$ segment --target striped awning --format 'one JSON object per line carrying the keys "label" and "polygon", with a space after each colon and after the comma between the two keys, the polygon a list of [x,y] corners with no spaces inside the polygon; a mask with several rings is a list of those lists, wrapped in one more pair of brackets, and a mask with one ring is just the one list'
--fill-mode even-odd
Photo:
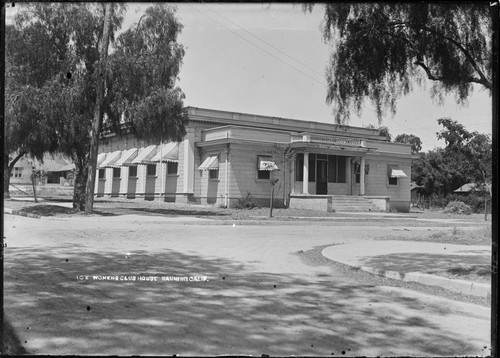
{"label": "striped awning", "polygon": [[210,156],[205,159],[205,160],[200,166],[198,169],[201,170],[217,170],[219,169],[219,165],[218,156]]}
{"label": "striped awning", "polygon": [[108,153],[109,154],[105,157],[107,158],[99,165],[99,168],[102,168],[111,167],[117,162],[121,155],[122,151],[114,151],[116,152]]}
{"label": "striped awning", "polygon": [[140,149],[138,154],[136,158],[132,161],[132,165],[143,164],[148,164],[151,162],[151,158],[156,154],[157,147],[156,145],[153,145]]}
{"label": "striped awning", "polygon": [[275,162],[269,160],[259,159],[258,168],[259,171],[272,171],[279,170],[278,166],[275,163]]}
{"label": "striped awning", "polygon": [[97,163],[97,167],[99,167],[101,163],[105,160],[108,153],[100,153],[99,155],[98,153]]}
{"label": "striped awning", "polygon": [[138,152],[138,148],[133,148],[123,152],[120,158],[113,166],[114,167],[130,166],[133,165],[132,162],[137,156]]}
{"label": "striped awning", "polygon": [[404,173],[405,172],[398,167],[400,166],[395,165],[389,165],[389,167],[388,174],[390,178],[405,178],[408,176]]}
{"label": "striped awning", "polygon": [[169,143],[163,144],[157,149],[157,153],[156,154],[151,160],[151,162],[178,162],[179,158],[179,144],[176,142],[171,142]]}

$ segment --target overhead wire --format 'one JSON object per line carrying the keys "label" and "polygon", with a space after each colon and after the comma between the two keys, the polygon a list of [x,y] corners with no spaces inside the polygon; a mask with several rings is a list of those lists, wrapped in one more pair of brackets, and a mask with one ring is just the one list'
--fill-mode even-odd
{"label": "overhead wire", "polygon": [[[283,63],[302,74],[325,87],[328,87],[326,83],[308,74],[287,61],[285,61],[266,49],[262,47],[258,44],[241,35],[218,20],[189,3],[189,6],[204,16],[218,24],[239,38],[247,42],[277,60]],[[291,56],[285,52],[241,26],[214,10],[207,7],[208,10],[244,32],[259,41],[265,44],[280,54],[320,76],[325,76],[305,63]],[[429,136],[432,130],[428,126],[424,127],[415,127],[411,128],[401,122],[398,122],[389,117],[388,120],[411,131],[423,129],[429,132]],[[432,131],[432,139],[435,140],[436,133]],[[491,123],[483,122],[482,125],[491,125]],[[427,139],[431,139],[428,136]]]}

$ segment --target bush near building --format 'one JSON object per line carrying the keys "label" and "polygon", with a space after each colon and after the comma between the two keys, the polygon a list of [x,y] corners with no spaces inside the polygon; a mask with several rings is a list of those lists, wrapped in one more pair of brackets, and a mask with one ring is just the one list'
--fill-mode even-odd
{"label": "bush near building", "polygon": [[452,201],[447,204],[447,205],[443,211],[444,213],[451,214],[459,214],[470,215],[472,212],[471,207],[466,204],[460,201]]}

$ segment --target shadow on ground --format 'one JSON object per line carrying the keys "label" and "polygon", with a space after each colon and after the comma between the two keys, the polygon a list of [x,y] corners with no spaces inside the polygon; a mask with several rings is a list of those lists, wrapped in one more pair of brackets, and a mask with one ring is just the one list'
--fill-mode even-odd
{"label": "shadow on ground", "polygon": [[[449,313],[445,307],[429,306],[415,298],[380,294],[375,287],[364,285],[349,285],[329,275],[317,275],[314,279],[284,274],[279,275],[256,272],[243,265],[223,259],[212,259],[170,251],[154,254],[144,251],[131,252],[130,257],[88,252],[80,245],[68,245],[57,250],[37,247],[10,250],[5,260],[4,288],[5,298],[4,306],[21,342],[31,354],[35,354],[202,355],[227,354],[312,355],[317,356],[346,355],[415,355],[448,356],[477,354],[477,349],[464,339],[435,325],[425,314],[444,317]],[[170,276],[208,276],[208,282],[134,282],[77,280],[77,275]]]}

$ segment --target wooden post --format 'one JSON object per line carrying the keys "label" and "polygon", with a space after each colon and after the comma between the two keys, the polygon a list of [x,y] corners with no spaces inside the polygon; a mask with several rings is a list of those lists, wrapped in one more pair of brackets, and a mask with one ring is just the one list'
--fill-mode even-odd
{"label": "wooden post", "polygon": [[271,218],[272,216],[273,209],[274,193],[274,184],[272,184],[271,196],[270,209],[269,217]]}

